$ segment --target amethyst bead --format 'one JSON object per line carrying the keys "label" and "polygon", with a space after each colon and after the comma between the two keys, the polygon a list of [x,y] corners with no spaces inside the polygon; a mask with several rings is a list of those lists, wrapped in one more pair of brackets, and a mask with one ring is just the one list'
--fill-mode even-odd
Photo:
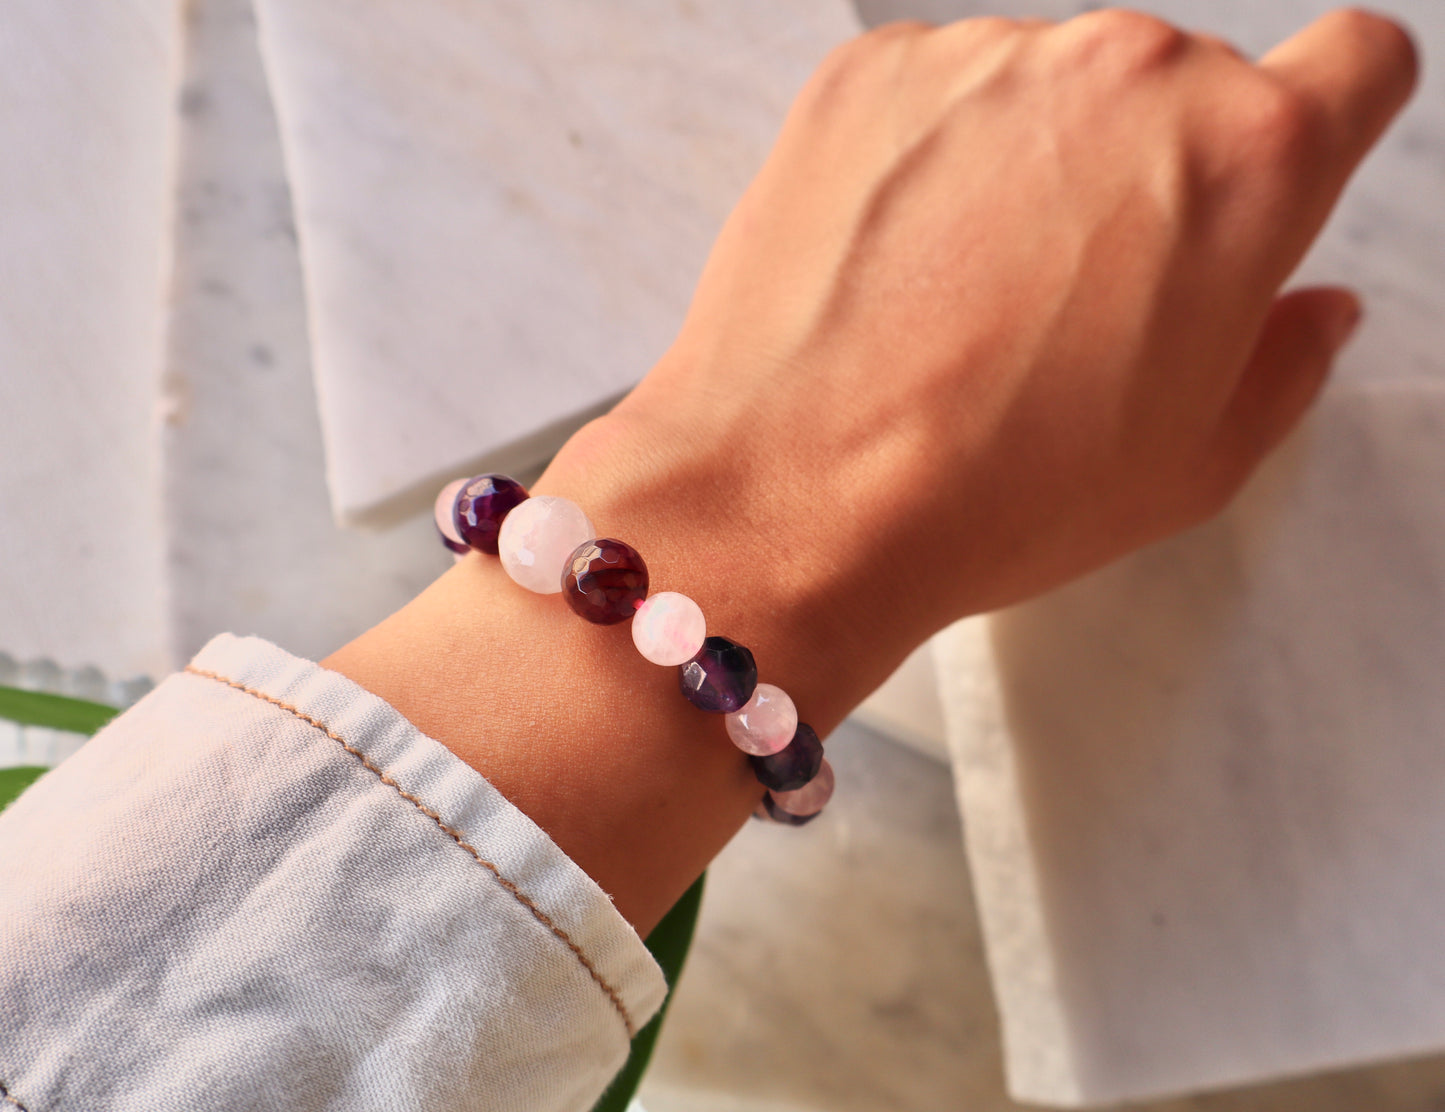
{"label": "amethyst bead", "polygon": [[717,713],[730,713],[743,707],[751,697],[757,685],[757,668],[750,650],[724,637],[708,636],[696,657],[679,667],[679,680],[683,695],[702,710]]}
{"label": "amethyst bead", "polygon": [[757,780],[772,792],[787,792],[801,788],[816,776],[823,762],[823,747],[814,730],[805,723],[800,723],[792,740],[782,751],[766,756],[752,756],[748,758]]}
{"label": "amethyst bead", "polygon": [[529,497],[526,490],[514,480],[504,475],[488,474],[469,479],[457,493],[454,511],[454,520],[457,532],[463,541],[471,548],[493,555],[499,554],[498,537],[502,522],[510,511]]}
{"label": "amethyst bead", "polygon": [[821,810],[805,815],[796,815],[782,809],[775,801],[771,794],[766,794],[756,815],[760,818],[764,817],[777,823],[794,826],[802,826],[812,821],[821,814]]}
{"label": "amethyst bead", "polygon": [[571,608],[580,616],[595,624],[612,624],[630,619],[647,596],[648,574],[644,560],[634,548],[618,540],[603,538],[588,541],[577,547],[569,557],[562,576],[562,592]]}

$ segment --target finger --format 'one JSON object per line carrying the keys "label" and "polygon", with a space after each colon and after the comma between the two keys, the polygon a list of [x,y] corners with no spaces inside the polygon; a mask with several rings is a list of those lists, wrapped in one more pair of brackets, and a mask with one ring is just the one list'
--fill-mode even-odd
{"label": "finger", "polygon": [[1399,23],[1358,9],[1340,9],[1324,15],[1269,52],[1259,62],[1260,69],[1276,77],[1318,112],[1324,142],[1346,175],[1361,160],[1411,94],[1418,76],[1418,54],[1409,34]]}
{"label": "finger", "polygon": [[1218,433],[1224,473],[1243,477],[1297,425],[1323,386],[1338,351],[1348,340],[1360,320],[1361,308],[1357,296],[1345,288],[1322,287],[1298,290],[1276,299],[1224,416]]}

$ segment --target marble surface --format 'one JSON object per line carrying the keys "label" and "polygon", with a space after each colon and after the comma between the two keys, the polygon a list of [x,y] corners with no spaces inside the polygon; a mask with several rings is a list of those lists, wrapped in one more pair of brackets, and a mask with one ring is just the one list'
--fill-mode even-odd
{"label": "marble surface", "polygon": [[92,663],[117,676],[152,672],[163,666],[163,545],[154,429],[171,215],[172,112],[180,49],[176,0],[132,0],[96,6],[82,17],[54,0],[15,0],[0,21],[0,280],[0,647],[19,658],[50,657],[71,668]]}
{"label": "marble surface", "polygon": [[301,269],[277,125],[259,54],[254,13],[248,0],[197,0],[188,6],[185,82],[182,94],[173,306],[165,374],[163,448],[169,646],[172,663],[181,664],[218,631],[262,635],[303,656],[319,659],[402,605],[451,563],[423,513],[384,533],[340,529],[332,521],[310,357]]}
{"label": "marble surface", "polygon": [[[1433,1021],[1434,955],[1407,952],[1432,938],[1427,892],[1433,797],[1445,797],[1421,688],[1441,664],[1428,581],[1438,553],[1424,508],[1439,505],[1440,335],[1444,97],[1432,76],[1382,158],[1371,163],[1305,273],[1348,275],[1365,289],[1370,312],[1315,439],[1304,438],[1225,523],[996,624],[1007,720],[978,623],[939,641],[969,828],[962,838],[948,770],[849,722],[828,743],[840,786],[829,817],[799,832],[749,825],[714,867],[698,943],[643,1096],[650,1112],[1015,1110],[1003,1079],[1056,1078],[1076,1097],[1159,1085],[1120,1049],[1140,1018],[1172,1036],[1161,1057],[1175,1087],[1443,1044],[1402,1036],[1402,1022]],[[424,513],[381,535],[333,529],[289,195],[249,11],[243,0],[199,0],[190,6],[179,176],[174,320],[168,348],[153,339],[150,376],[165,366],[157,533],[98,552],[141,572],[121,585],[120,611],[137,617],[115,636],[166,665],[221,627],[259,633],[316,656],[370,623],[446,565]],[[26,349],[0,330],[0,441],[9,484],[20,460],[63,444],[80,478],[63,477],[58,450],[33,474],[57,499],[22,519],[2,489],[0,649],[85,663],[25,630],[37,551],[67,562],[68,507],[95,504],[90,474],[107,474],[104,506],[128,510],[112,527],[134,531],[154,448],[154,379],[85,379],[65,344],[112,356],[128,347],[95,337],[67,337],[37,312]],[[1406,1112],[1445,1106],[1445,1059],[1436,1057],[1139,1106],[1154,1112]],[[1245,1072],[1221,1070],[1218,1008],[1249,990],[1248,972],[1270,987]],[[1237,0],[1210,6],[1208,19],[1255,50],[1314,10],[1296,2],[1256,8]],[[78,178],[54,176],[52,193],[8,194],[21,168],[0,163],[0,196],[29,196],[32,211],[95,221],[115,197],[60,197]],[[0,288],[61,278],[14,263],[20,224],[0,225]],[[738,89],[757,78],[753,54],[716,51],[706,72]],[[67,97],[62,86],[31,85],[29,63],[0,72],[6,95]],[[118,7],[92,22],[113,51],[135,39]],[[889,729],[926,731],[933,709],[906,696]],[[1411,7],[1430,53],[1441,23],[1423,1]],[[8,367],[50,367],[70,369],[40,390]],[[86,398],[88,441],[63,427],[76,397]],[[98,598],[114,569],[88,554],[83,566]],[[161,51],[138,81],[155,96],[170,57]],[[1192,736],[1161,729],[1183,705],[1199,718]],[[12,521],[44,525],[18,559]],[[47,310],[88,286],[71,271],[64,297],[48,285]],[[785,23],[768,28],[785,54],[801,41]],[[1200,639],[1163,617],[1202,613]],[[1224,847],[1199,843],[1204,822],[1223,823]],[[864,2],[870,21],[917,6]],[[1243,588],[1254,574],[1270,584],[1263,603]],[[537,302],[525,319],[556,322],[549,302]],[[96,645],[94,624],[77,619],[68,628]],[[154,309],[129,286],[138,320]],[[90,103],[78,93],[66,104],[78,119]],[[1261,1047],[1297,1055],[1260,1064]],[[1368,795],[1390,806],[1352,813]],[[1122,822],[1099,821],[1101,797]],[[1345,992],[1362,969],[1377,981]],[[8,17],[0,39],[29,27]],[[1087,704],[1100,720],[1062,711]],[[46,158],[81,159],[80,145]],[[1311,853],[1327,867],[1299,872]]]}
{"label": "marble surface", "polygon": [[[1445,872],[1445,760],[1436,755],[1445,720],[1438,679],[1445,662],[1445,330],[1445,95],[1428,59],[1445,54],[1445,10],[1423,2],[1384,5],[1413,25],[1428,63],[1416,100],[1360,174],[1298,278],[1351,281],[1366,295],[1366,324],[1344,357],[1319,415],[1216,525],[1138,555],[1063,591],[994,619],[994,686],[981,682],[971,645],[948,633],[935,643],[981,917],[1003,1021],[1011,1090],[1039,1103],[1082,1104],[1200,1089],[1436,1050],[1445,1045],[1445,983],[1434,971],[1445,938],[1439,880]],[[1198,6],[1170,1],[1140,6],[1230,38],[1255,55],[1327,7],[1313,2]],[[971,15],[974,4],[867,3],[866,17]],[[1064,18],[1078,5],[1036,2],[1026,14]]]}
{"label": "marble surface", "polygon": [[856,17],[844,0],[807,0],[780,7],[765,0],[718,4],[638,3],[458,4],[444,0],[339,3],[334,0],[259,0],[265,55],[279,109],[300,234],[332,502],[340,521],[383,521],[427,503],[441,482],[468,471],[511,470],[545,459],[583,419],[607,407],[653,364],[679,326],[711,240],[768,149],[792,96],[828,48],[857,30]]}

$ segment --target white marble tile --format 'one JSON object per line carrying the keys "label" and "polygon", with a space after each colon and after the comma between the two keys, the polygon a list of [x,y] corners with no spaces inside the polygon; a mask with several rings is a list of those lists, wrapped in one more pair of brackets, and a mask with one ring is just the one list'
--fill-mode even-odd
{"label": "white marble tile", "polygon": [[114,674],[153,673],[164,661],[162,546],[154,431],[170,227],[173,101],[178,65],[178,7],[174,0],[138,0],[85,6],[48,0],[15,0],[0,21],[0,284],[0,646],[20,657],[50,656],[69,666],[91,662]]}
{"label": "white marble tile", "polygon": [[383,534],[341,530],[331,518],[310,360],[300,266],[277,127],[260,60],[253,10],[248,0],[196,0],[188,9],[188,53],[182,103],[174,293],[166,382],[167,418],[163,431],[171,644],[178,665],[219,630],[263,635],[302,655],[320,658],[403,604],[450,563],[425,514]]}
{"label": "white marble tile", "polygon": [[843,0],[680,5],[660,0],[626,4],[505,2],[261,0],[262,38],[295,192],[333,507],[341,520],[389,519],[400,506],[421,508],[444,479],[480,467],[521,467],[547,457],[584,415],[604,407],[649,369],[679,327],[707,248],[729,209],[765,155],[790,99],[827,48],[856,30],[855,14]]}

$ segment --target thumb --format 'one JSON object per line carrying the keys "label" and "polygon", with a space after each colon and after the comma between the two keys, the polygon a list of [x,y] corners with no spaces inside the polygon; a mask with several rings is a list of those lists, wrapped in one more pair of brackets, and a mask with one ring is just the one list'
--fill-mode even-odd
{"label": "thumb", "polygon": [[1360,299],[1347,288],[1321,287],[1298,290],[1276,298],[1236,389],[1223,414],[1220,435],[1229,470],[1246,474],[1297,425],[1323,386],[1336,355],[1352,335],[1361,317]]}

